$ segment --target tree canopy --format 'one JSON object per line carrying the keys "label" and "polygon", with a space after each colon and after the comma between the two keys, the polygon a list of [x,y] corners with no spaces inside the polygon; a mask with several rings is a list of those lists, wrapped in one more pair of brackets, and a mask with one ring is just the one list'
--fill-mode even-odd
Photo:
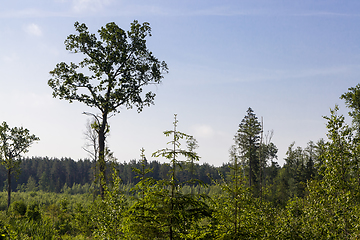
{"label": "tree canopy", "polygon": [[31,135],[28,129],[21,127],[16,127],[10,128],[6,122],[3,122],[0,126],[0,160],[2,165],[4,165],[7,171],[8,179],[7,178],[8,190],[8,207],[10,206],[11,196],[11,175],[14,170],[18,170],[21,159],[21,155],[27,152],[32,143],[40,139],[34,135]]}
{"label": "tree canopy", "polygon": [[[126,31],[117,26],[114,22],[108,23],[105,27],[101,27],[98,31],[98,35],[90,33],[87,26],[83,23],[76,22],[74,25],[78,34],[70,34],[65,41],[66,49],[74,53],[81,53],[85,55],[84,59],[78,63],[69,63],[62,62],[57,64],[55,68],[50,73],[53,77],[48,81],[48,85],[53,89],[53,96],[70,101],[68,102],[78,101],[83,103],[90,107],[94,107],[100,111],[100,115],[94,114],[99,120],[98,132],[99,142],[99,161],[101,178],[105,178],[105,141],[109,114],[114,113],[119,113],[121,105],[129,109],[136,107],[139,113],[142,111],[144,106],[149,106],[154,103],[155,93],[149,91],[143,94],[143,87],[150,84],[160,84],[163,74],[168,72],[167,64],[163,61],[159,61],[146,46],[146,38],[151,35],[151,29],[149,23],[145,22],[141,24],[136,20],[131,23],[130,31]],[[102,186],[101,193],[103,194]]]}

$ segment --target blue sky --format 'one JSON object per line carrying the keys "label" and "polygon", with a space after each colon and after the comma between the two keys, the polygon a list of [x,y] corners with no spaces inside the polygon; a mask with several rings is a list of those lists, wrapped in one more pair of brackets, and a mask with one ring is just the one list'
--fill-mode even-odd
{"label": "blue sky", "polygon": [[120,162],[139,158],[140,148],[144,147],[149,160],[152,152],[165,147],[168,140],[161,132],[172,128],[173,114],[178,113],[179,130],[192,135],[198,140],[201,162],[218,165],[228,161],[228,151],[233,142],[233,137],[248,107],[252,108],[259,118],[263,117],[265,131],[274,129],[273,141],[279,149],[279,164],[283,163],[287,148],[294,140],[297,146],[305,147],[309,140],[316,141],[326,137],[325,121],[321,116],[330,114],[328,109],[339,103],[341,113],[346,114],[347,110],[339,96],[349,88],[359,83],[360,69],[360,1],[264,1],[208,1],[168,1],[163,0],[131,1],[107,0],[33,0],[23,1],[15,0],[1,3],[0,18],[0,71],[1,75],[0,102],[0,120],[5,121],[11,126],[23,126],[41,138],[40,142],[32,146],[27,156],[70,157],[76,159],[89,157],[83,149],[85,125],[88,118],[80,113],[87,111],[97,112],[80,103],[73,103],[51,98],[52,90],[47,84],[52,69],[60,62],[76,62],[82,57],[66,51],[63,42],[69,34],[74,33],[74,21],[84,22],[92,33],[109,22],[115,22],[126,31],[134,19],[151,23],[153,37],[148,38],[148,47],[159,59],[167,62],[169,70],[160,86],[146,88],[156,92],[155,105],[138,114],[135,110],[124,110],[110,119],[111,131],[108,141],[111,149]]}

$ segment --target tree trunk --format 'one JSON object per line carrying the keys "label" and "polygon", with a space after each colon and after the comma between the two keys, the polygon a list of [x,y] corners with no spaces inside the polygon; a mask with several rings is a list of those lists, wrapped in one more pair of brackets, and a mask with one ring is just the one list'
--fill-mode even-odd
{"label": "tree trunk", "polygon": [[104,184],[106,184],[106,171],[105,152],[105,138],[107,122],[107,114],[104,113],[103,116],[101,125],[99,131],[99,167],[100,187],[100,194],[102,199],[104,199]]}
{"label": "tree trunk", "polygon": [[8,211],[11,201],[11,168],[9,168],[8,171],[8,196],[7,209]]}
{"label": "tree trunk", "polygon": [[235,212],[234,231],[236,238],[237,236],[237,227],[238,207],[238,199],[239,195],[238,188],[238,164],[236,156],[235,157],[235,162],[234,167],[235,171],[234,176],[235,174]]}
{"label": "tree trunk", "polygon": [[252,183],[252,177],[253,179],[252,172],[252,157],[251,152],[252,154],[251,150],[252,142],[250,138],[249,140],[249,154],[248,152],[249,156],[249,186],[251,189]]}
{"label": "tree trunk", "polygon": [[173,230],[172,226],[173,222],[173,217],[174,204],[174,200],[176,184],[176,144],[176,134],[177,136],[176,127],[176,114],[175,117],[175,121],[173,137],[173,150],[172,169],[172,177],[171,182],[172,180],[171,193],[171,208],[170,227],[169,232],[170,230],[170,238],[168,239],[172,240],[173,238]]}

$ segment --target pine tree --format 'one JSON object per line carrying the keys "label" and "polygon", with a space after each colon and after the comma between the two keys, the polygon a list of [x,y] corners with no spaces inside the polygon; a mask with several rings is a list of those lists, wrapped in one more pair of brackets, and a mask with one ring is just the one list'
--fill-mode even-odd
{"label": "pine tree", "polygon": [[[146,181],[144,177],[139,183],[142,185],[139,192],[142,197],[131,207],[128,226],[130,235],[135,239],[195,239],[194,233],[190,231],[202,218],[211,216],[211,211],[201,195],[197,194],[184,194],[181,190],[183,186],[187,182],[180,182],[177,176],[178,172],[182,170],[182,163],[187,159],[198,160],[199,158],[195,152],[181,149],[181,140],[187,140],[193,137],[177,130],[177,120],[175,114],[174,130],[165,131],[164,134],[173,138],[169,143],[172,147],[159,150],[152,154],[153,157],[164,157],[170,161],[170,169],[168,173],[168,178],[156,181]],[[140,225],[144,231],[137,231]],[[147,171],[136,171],[141,174]],[[181,155],[185,160],[180,159]]]}
{"label": "pine tree", "polygon": [[239,125],[239,128],[235,136],[235,140],[237,147],[239,150],[244,163],[247,167],[247,175],[249,183],[249,187],[254,187],[256,193],[259,189],[260,177],[260,163],[258,151],[260,146],[260,135],[262,130],[261,125],[253,111],[249,106],[247,111],[247,115],[244,117]]}

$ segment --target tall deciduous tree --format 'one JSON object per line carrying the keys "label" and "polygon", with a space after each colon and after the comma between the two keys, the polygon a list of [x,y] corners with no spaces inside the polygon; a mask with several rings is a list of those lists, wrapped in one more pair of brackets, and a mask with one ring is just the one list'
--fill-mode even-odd
{"label": "tall deciduous tree", "polygon": [[30,134],[29,130],[22,127],[18,127],[10,128],[6,122],[3,122],[0,126],[0,160],[2,165],[4,165],[7,171],[8,196],[8,200],[7,205],[9,208],[11,200],[11,175],[14,171],[18,170],[21,160],[21,155],[27,152],[32,143],[40,139],[34,135]]}
{"label": "tall deciduous tree", "polygon": [[303,219],[302,228],[302,232],[309,232],[305,235],[305,239],[356,239],[359,235],[359,228],[358,224],[359,214],[359,184],[358,179],[359,173],[358,164],[358,142],[354,136],[357,132],[347,124],[343,115],[338,115],[337,111],[340,109],[336,105],[335,108],[330,110],[331,115],[326,117],[328,133],[327,132],[328,141],[323,145],[322,160],[322,167],[320,173],[322,177],[320,180],[308,182],[307,195],[302,201],[305,207],[302,211]]}
{"label": "tall deciduous tree", "polygon": [[[164,75],[168,70],[166,63],[158,60],[146,46],[146,38],[151,35],[151,29],[149,23],[146,22],[142,24],[135,20],[131,25],[130,31],[125,31],[119,27],[113,22],[107,24],[98,31],[98,37],[94,34],[89,33],[87,26],[76,22],[74,26],[78,34],[70,34],[65,41],[66,49],[74,53],[81,53],[85,55],[85,59],[77,64],[72,62],[68,64],[64,62],[57,64],[54,70],[49,73],[54,77],[48,81],[48,85],[53,89],[53,97],[57,97],[70,101],[68,102],[78,101],[84,103],[88,106],[97,108],[100,112],[99,115],[100,123],[98,131],[99,151],[99,165],[101,178],[104,179],[106,166],[105,161],[105,142],[108,120],[111,113],[120,113],[120,106],[129,109],[135,107],[140,113],[144,106],[149,106],[154,103],[155,94],[150,91],[145,94],[143,92],[143,87],[150,84],[159,84]],[[103,184],[101,182],[100,191],[104,198]]]}
{"label": "tall deciduous tree", "polygon": [[345,123],[345,119],[342,115],[338,116],[336,111],[340,110],[336,104],[335,109],[331,109],[331,117],[323,117],[328,120],[327,126],[329,142],[326,143],[323,155],[325,168],[322,174],[324,175],[324,182],[330,185],[329,187],[341,190],[347,190],[351,188],[352,180],[357,169],[358,161],[356,157],[357,153],[357,144],[354,140],[352,129]]}
{"label": "tall deciduous tree", "polygon": [[360,136],[360,84],[359,84],[354,87],[352,87],[348,88],[349,91],[343,94],[342,94],[340,98],[345,100],[345,102],[346,106],[352,110],[352,111],[349,112],[349,114],[353,119],[353,124],[357,131],[357,134],[359,138]]}

